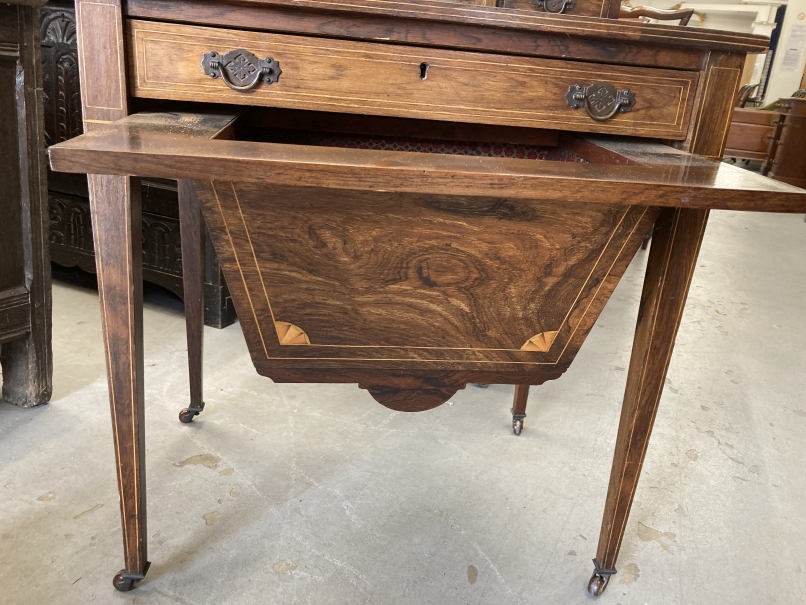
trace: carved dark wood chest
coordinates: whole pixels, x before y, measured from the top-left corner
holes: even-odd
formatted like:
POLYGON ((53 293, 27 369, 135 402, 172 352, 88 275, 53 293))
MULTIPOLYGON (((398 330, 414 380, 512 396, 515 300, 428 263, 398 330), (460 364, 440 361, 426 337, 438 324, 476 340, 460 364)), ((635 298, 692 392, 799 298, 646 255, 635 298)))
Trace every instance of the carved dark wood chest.
MULTIPOLYGON (((52 0, 40 10, 45 104, 45 133, 47 146, 81 135, 83 131, 81 108, 81 94, 78 69, 74 0, 52 0)), ((143 276, 145 280, 164 287, 182 297, 182 259, 176 185, 174 181, 153 179, 144 182, 143 245, 143 276)), ((48 172, 51 259, 66 268, 76 266, 88 272, 95 272, 92 231, 86 177, 48 172)), ((204 313, 205 325, 224 328, 235 320, 235 311, 211 243, 207 237, 205 253, 204 313)))
POLYGON ((37 8, 42 2, 31 0, 0 3, 0 362, 2 366, 3 400, 29 407, 50 400, 52 387, 51 320, 51 288, 47 236, 45 161, 42 152, 43 141, 41 83, 42 79, 37 20, 37 8))

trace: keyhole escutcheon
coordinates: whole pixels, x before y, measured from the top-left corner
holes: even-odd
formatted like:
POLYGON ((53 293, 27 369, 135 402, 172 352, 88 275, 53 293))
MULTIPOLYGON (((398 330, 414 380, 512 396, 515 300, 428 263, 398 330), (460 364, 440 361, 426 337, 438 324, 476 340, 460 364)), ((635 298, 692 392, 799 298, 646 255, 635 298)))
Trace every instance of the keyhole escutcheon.
POLYGON ((420 69, 420 78, 424 81, 427 77, 427 73, 429 69, 430 65, 426 62, 422 62, 419 67, 420 69))

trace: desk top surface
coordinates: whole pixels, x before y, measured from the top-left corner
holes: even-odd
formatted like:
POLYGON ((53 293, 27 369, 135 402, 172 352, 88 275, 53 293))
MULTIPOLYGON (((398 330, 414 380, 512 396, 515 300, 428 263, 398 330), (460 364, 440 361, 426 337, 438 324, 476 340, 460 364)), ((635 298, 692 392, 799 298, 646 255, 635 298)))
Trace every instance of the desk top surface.
POLYGON ((653 143, 599 139, 594 143, 632 161, 633 165, 545 162, 504 158, 471 157, 421 153, 330 148, 231 140, 210 140, 200 145, 198 141, 217 136, 233 122, 242 110, 222 108, 209 114, 142 113, 99 128, 78 138, 50 147, 49 151, 53 168, 58 171, 84 171, 172 178, 236 179, 256 182, 360 190, 485 196, 607 203, 618 192, 630 191, 622 203, 680 207, 802 212, 806 207, 802 190, 736 167, 653 143))
MULTIPOLYGON (((196 22, 195 12, 217 11, 219 15, 257 9, 268 9, 308 13, 350 14, 354 18, 378 19, 391 18, 401 21, 414 21, 424 24, 448 24, 461 29, 465 27, 499 29, 577 37, 692 47, 740 52, 765 52, 770 40, 764 36, 687 27, 641 23, 630 20, 607 19, 472 5, 436 0, 401 1, 397 0, 245 0, 235 3, 230 0, 215 0, 210 2, 198 3, 182 0, 167 2, 160 0, 130 0, 127 6, 128 15, 138 17, 149 16, 168 21, 196 22)), ((254 22, 255 29, 275 29, 270 25, 254 22)))

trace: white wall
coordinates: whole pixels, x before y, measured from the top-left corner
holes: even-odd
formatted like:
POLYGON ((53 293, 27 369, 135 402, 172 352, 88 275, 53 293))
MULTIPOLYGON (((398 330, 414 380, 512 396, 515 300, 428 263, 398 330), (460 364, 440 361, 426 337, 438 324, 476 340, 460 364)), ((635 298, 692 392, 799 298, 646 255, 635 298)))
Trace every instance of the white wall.
POLYGON ((799 86, 806 62, 806 38, 802 44, 800 55, 794 69, 785 71, 784 64, 787 46, 790 41, 793 30, 802 32, 806 37, 806 0, 789 0, 786 14, 777 51, 774 60, 770 79, 765 96, 766 102, 771 102, 781 97, 790 96, 799 86))
MULTIPOLYGON (((771 102, 781 97, 789 96, 798 89, 806 62, 806 48, 801 52, 794 65, 785 66, 784 61, 793 30, 806 32, 806 0, 683 0, 682 5, 686 7, 695 7, 706 15, 705 23, 701 24, 696 16, 691 20, 690 26, 746 33, 757 33, 763 35, 770 35, 775 15, 775 7, 771 5, 765 15, 765 5, 786 4, 788 7, 770 77, 765 94, 765 102, 771 102), (759 10, 758 14, 750 12, 739 12, 755 5, 759 10), (717 10, 714 5, 723 5, 725 10, 717 10), (801 26, 805 29, 798 30, 796 26, 801 26)), ((680 5, 680 0, 632 0, 631 4, 635 6, 642 5, 665 9, 680 5)), ((755 82, 760 75, 764 57, 759 57, 752 81, 755 82)))

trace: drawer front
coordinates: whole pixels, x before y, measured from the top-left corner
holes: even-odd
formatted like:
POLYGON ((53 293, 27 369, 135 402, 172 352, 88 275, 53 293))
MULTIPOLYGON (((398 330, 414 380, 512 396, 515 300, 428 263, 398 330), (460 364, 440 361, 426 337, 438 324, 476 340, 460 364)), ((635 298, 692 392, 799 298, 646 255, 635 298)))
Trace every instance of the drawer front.
MULTIPOLYGON (((518 57, 383 44, 236 31, 138 21, 129 22, 130 56, 134 59, 131 71, 131 94, 140 97, 278 107, 528 127, 545 128, 680 139, 685 138, 698 77, 696 72, 641 68, 518 57), (242 48, 261 60, 272 58, 281 72, 275 83, 259 82, 251 91, 234 90, 220 77, 214 80, 201 65, 205 53, 216 52, 218 57, 242 48), (573 109, 566 98, 572 86, 585 88, 602 81, 635 96, 630 112, 617 113, 605 121, 590 118, 587 107, 573 109)), ((229 65, 235 78, 240 75, 234 62, 229 65)))
POLYGON ((754 124, 750 124, 732 123, 727 135, 726 146, 726 155, 728 155, 728 150, 738 150, 756 153, 765 154, 769 148, 774 135, 774 127, 754 124))

